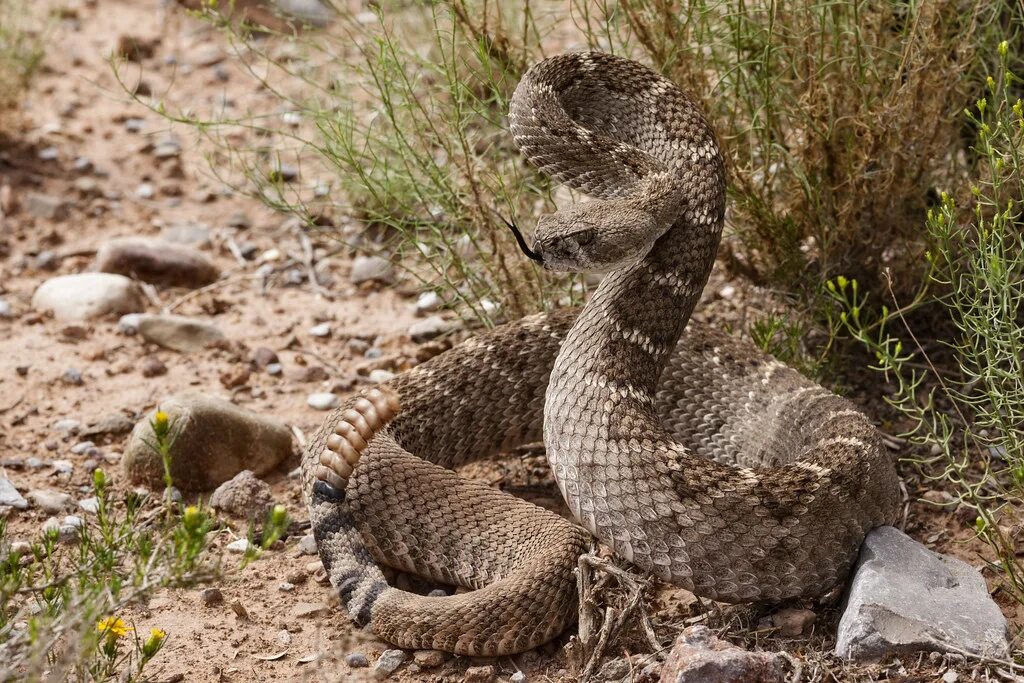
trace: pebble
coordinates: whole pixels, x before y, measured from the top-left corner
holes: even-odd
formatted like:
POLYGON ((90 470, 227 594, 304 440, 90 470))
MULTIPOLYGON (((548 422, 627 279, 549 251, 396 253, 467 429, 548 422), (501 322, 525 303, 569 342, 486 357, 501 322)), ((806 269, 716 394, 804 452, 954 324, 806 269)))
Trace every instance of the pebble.
POLYGON ((275 638, 277 642, 283 646, 288 646, 291 642, 291 635, 286 629, 282 629, 276 634, 275 638))
POLYGON ((30 491, 26 495, 28 501, 44 512, 51 514, 61 512, 70 507, 72 499, 69 494, 57 491, 40 489, 30 491))
POLYGON ((67 202, 61 198, 37 192, 29 192, 25 198, 23 208, 30 214, 38 218, 53 221, 61 221, 67 218, 69 213, 69 206, 67 202))
POLYGON ((390 649, 384 651, 380 656, 374 666, 374 671, 378 676, 385 677, 393 673, 407 658, 407 653, 399 649, 390 649))
POLYGON ((252 222, 250 218, 245 213, 237 212, 229 216, 226 225, 229 227, 243 230, 251 228, 252 222))
MULTIPOLYGON (((288 427, 269 417, 254 413, 224 400, 192 392, 184 392, 163 401, 158 405, 177 425, 177 434, 171 449, 171 475, 176 485, 186 491, 209 491, 247 468, 259 477, 274 469, 284 460, 293 455, 293 435, 288 427)), ((122 463, 129 480, 137 484, 145 483, 156 488, 163 488, 163 461, 147 444, 155 439, 151 425, 155 410, 147 414, 136 424, 125 448, 122 463)))
POLYGON ((295 588, 295 584, 285 581, 278 585, 278 590, 282 592, 292 592, 295 588))
POLYGON ((244 539, 239 539, 230 543, 225 546, 225 550, 232 553, 241 554, 248 552, 251 549, 256 549, 256 547, 250 543, 248 539, 242 538, 244 539))
POLYGON ((283 371, 283 366, 279 363, 271 363, 266 366, 266 370, 268 374, 274 376, 281 375, 283 371))
POLYGON ((706 626, 687 627, 677 638, 662 670, 661 680, 674 683, 702 683, 734 681, 756 681, 760 683, 784 683, 785 676, 781 657, 773 652, 750 652, 718 638, 706 626))
POLYGON ((13 311, 12 307, 10 303, 4 299, 0 299, 0 319, 9 319, 13 317, 13 311))
POLYGON ((99 248, 94 263, 95 271, 131 276, 152 284, 193 288, 201 287, 215 282, 220 276, 219 270, 201 253, 187 246, 148 238, 126 237, 108 241, 99 248))
POLYGON ((143 377, 150 378, 160 376, 167 374, 168 370, 167 366, 158 358, 154 356, 145 356, 140 362, 140 371, 143 377))
POLYGON ((252 361, 257 367, 266 368, 273 364, 279 364, 279 359, 277 354, 273 350, 266 347, 257 347, 252 355, 252 361))
POLYGON ((26 509, 28 506, 28 501, 24 498, 13 484, 5 477, 0 474, 0 506, 5 506, 20 509, 26 509))
POLYGON ((222 603, 224 599, 223 595, 220 589, 216 588, 205 588, 200 593, 200 598, 204 605, 209 606, 222 603))
POLYGON ((442 299, 435 291, 428 291, 420 294, 415 305, 416 314, 422 314, 434 312, 440 309, 444 303, 442 299))
POLYGON ((83 499, 78 502, 79 507, 86 512, 93 513, 98 512, 99 506, 99 500, 96 496, 84 499, 83 499))
POLYGON ((72 419, 61 419, 54 423, 53 427, 54 431, 71 434, 78 434, 81 428, 81 424, 79 421, 72 419))
POLYGON ((75 368, 68 368, 61 374, 61 381, 65 384, 71 386, 81 386, 84 384, 84 380, 79 370, 75 368))
POLYGON ((135 194, 138 198, 146 200, 151 199, 155 194, 155 187, 150 183, 140 183, 135 190, 135 194))
POLYGON ((377 256, 357 256, 353 262, 349 278, 353 284, 360 284, 364 282, 375 281, 387 284, 394 282, 394 268, 388 260, 377 256))
POLYGON ((526 674, 521 671, 516 671, 510 678, 510 683, 526 683, 527 679, 526 674))
POLYGON ((144 119, 131 117, 133 118, 127 118, 124 122, 125 129, 129 132, 134 133, 140 133, 145 129, 146 123, 144 119))
POLYGON ((33 295, 32 306, 37 311, 52 311, 58 320, 77 321, 101 317, 110 314, 120 314, 142 310, 146 302, 137 284, 130 279, 121 275, 102 273, 82 273, 55 277, 43 283, 33 295))
POLYGON ((188 222, 178 222, 162 227, 159 238, 164 242, 194 246, 208 246, 211 242, 211 236, 209 227, 201 224, 188 222))
POLYGON ((310 603, 308 602, 300 602, 293 606, 289 614, 295 618, 311 618, 329 614, 331 610, 330 606, 323 602, 310 603))
POLYGON ((352 668, 365 668, 369 666, 369 662, 364 654, 356 652, 357 653, 350 653, 346 655, 345 660, 347 665, 352 668))
MULTIPOLYGON (((59 474, 69 474, 73 473, 74 465, 70 460, 60 459, 50 462, 54 473, 59 474)), ((94 446, 87 450, 97 450, 94 446)), ((94 455, 91 452, 90 455, 94 455)))
POLYGON ((226 340, 225 335, 215 325, 199 320, 179 315, 140 314, 137 320, 137 329, 140 336, 147 341, 169 349, 185 353, 190 353, 204 349, 210 344, 226 340))
POLYGON ((811 609, 785 608, 771 616, 773 626, 778 629, 778 634, 785 637, 793 637, 810 633, 817 616, 811 609))
POLYGON ((413 342, 419 343, 430 340, 458 328, 458 322, 450 322, 445 320, 439 316, 434 315, 417 322, 410 326, 408 333, 413 342))
POLYGON ((53 161, 59 159, 59 150, 53 146, 49 146, 40 150, 37 155, 40 160, 47 161, 53 161))
POLYGON ((288 182, 298 179, 299 171, 296 166, 284 162, 276 161, 267 177, 273 182, 277 181, 288 182))
POLYGON ((446 660, 446 653, 438 650, 420 650, 415 652, 413 656, 414 662, 424 669, 428 669, 435 668, 442 665, 446 660))
POLYGON ((218 486, 214 491, 209 500, 210 506, 218 510, 241 517, 256 518, 261 518, 268 508, 273 504, 273 500, 270 486, 259 478, 251 471, 247 469, 240 472, 232 478, 218 486))
POLYGON ((298 546, 298 555, 317 555, 318 551, 315 538, 312 534, 306 534, 300 540, 298 546))
POLYGON ((396 376, 394 372, 382 369, 373 369, 368 376, 369 381, 376 383, 381 383, 386 382, 392 379, 396 376))
POLYGON ((324 338, 330 337, 332 332, 330 324, 325 322, 317 325, 309 329, 309 334, 315 337, 324 338))
POLYGON ((307 405, 312 408, 323 411, 335 409, 340 405, 340 397, 332 393, 312 393, 307 398, 307 405))
POLYGON ((99 420, 85 429, 81 432, 82 436, 95 437, 102 436, 128 434, 131 430, 134 423, 128 416, 121 412, 117 412, 103 417, 99 420))
POLYGON ((467 668, 463 680, 466 683, 489 683, 495 679, 495 667, 492 665, 479 666, 467 668))
POLYGON ((71 451, 72 454, 80 455, 84 454, 91 449, 95 448, 94 442, 90 441, 82 441, 72 446, 71 451))

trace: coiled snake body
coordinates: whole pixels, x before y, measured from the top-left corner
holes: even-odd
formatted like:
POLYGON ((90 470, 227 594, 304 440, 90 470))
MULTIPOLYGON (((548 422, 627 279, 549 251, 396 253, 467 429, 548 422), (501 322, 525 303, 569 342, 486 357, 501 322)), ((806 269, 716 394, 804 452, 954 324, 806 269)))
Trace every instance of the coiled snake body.
POLYGON ((712 268, 725 214, 725 173, 716 138, 696 105, 672 83, 633 61, 599 53, 571 53, 544 60, 525 74, 512 99, 509 122, 517 146, 543 171, 595 199, 540 219, 532 253, 548 270, 611 270, 583 310, 531 316, 467 341, 332 413, 312 441, 303 462, 312 523, 323 562, 353 619, 397 645, 489 656, 527 650, 559 634, 575 616, 576 591, 572 571, 590 541, 584 529, 548 511, 457 475, 450 468, 543 438, 555 479, 576 520, 619 555, 647 573, 722 602, 771 601, 823 594, 845 577, 867 530, 894 520, 899 500, 897 476, 874 428, 852 405, 740 340, 687 321, 712 268), (387 586, 379 563, 476 591, 429 598, 387 586))

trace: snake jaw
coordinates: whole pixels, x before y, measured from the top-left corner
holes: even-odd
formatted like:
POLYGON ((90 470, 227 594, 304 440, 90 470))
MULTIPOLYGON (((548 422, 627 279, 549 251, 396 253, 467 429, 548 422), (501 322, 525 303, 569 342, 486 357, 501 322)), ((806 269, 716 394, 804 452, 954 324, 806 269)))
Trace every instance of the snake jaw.
POLYGON ((340 420, 326 440, 326 448, 320 453, 319 462, 314 474, 318 482, 334 490, 331 498, 338 499, 339 493, 344 491, 355 468, 374 435, 386 426, 400 410, 397 396, 390 390, 374 389, 353 401, 352 407, 340 412, 340 420))

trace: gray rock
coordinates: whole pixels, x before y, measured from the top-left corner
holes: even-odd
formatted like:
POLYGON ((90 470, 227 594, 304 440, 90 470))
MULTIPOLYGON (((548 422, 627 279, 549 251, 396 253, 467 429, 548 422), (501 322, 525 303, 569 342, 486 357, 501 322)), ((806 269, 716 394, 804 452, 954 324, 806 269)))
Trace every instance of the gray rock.
POLYGON ((441 335, 458 328, 458 323, 447 321, 439 316, 435 315, 417 322, 410 326, 408 332, 412 341, 419 343, 433 339, 441 335))
POLYGON ((23 206, 28 213, 39 218, 54 221, 61 221, 68 217, 68 204, 61 198, 41 193, 31 192, 26 195, 23 206))
POLYGON ((965 651, 982 656, 1006 658, 1009 652, 1007 621, 988 593, 985 582, 979 572, 960 560, 934 553, 893 527, 881 527, 869 533, 863 544, 846 599, 846 606, 838 628, 835 654, 845 659, 861 661, 879 660, 887 655, 924 650, 949 651, 965 651))
POLYGON ((53 424, 53 429, 56 431, 69 434, 78 434, 81 428, 81 424, 79 421, 72 419, 62 419, 53 424))
POLYGON ((355 652, 346 655, 345 660, 347 665, 352 668, 366 668, 369 664, 366 657, 363 653, 355 652))
POLYGON ((434 312, 440 309, 443 304, 441 297, 435 291, 428 291, 419 295, 415 307, 417 314, 424 314, 434 312))
POLYGON ((317 27, 323 27, 329 24, 332 18, 332 12, 318 0, 275 0, 275 4, 281 11, 306 24, 317 27))
POLYGON ((379 383, 386 382, 392 379, 396 376, 394 372, 382 369, 374 369, 368 374, 368 380, 374 383, 379 383))
POLYGON ((72 503, 72 497, 65 493, 51 490, 39 489, 28 492, 27 497, 30 502, 44 512, 51 514, 59 513, 69 508, 72 503))
POLYGON ((414 653, 413 657, 415 663, 423 669, 431 669, 440 666, 446 661, 447 657, 446 653, 438 650, 419 650, 414 653))
POLYGON ((738 681, 754 683, 782 683, 785 679, 784 670, 781 657, 775 653, 761 652, 750 652, 719 639, 706 626, 693 626, 685 629, 678 637, 662 669, 660 683, 732 683, 738 681))
POLYGON ((94 442, 90 441, 84 441, 76 443, 72 446, 71 451, 74 454, 79 455, 84 454, 91 449, 95 447, 94 442))
POLYGON ((112 240, 102 245, 97 253, 94 265, 96 271, 132 276, 153 284, 194 288, 210 284, 219 278, 219 270, 202 254, 189 247, 147 238, 128 237, 112 240))
POLYGON ((4 299, 0 298, 0 319, 9 319, 13 317, 13 309, 10 303, 4 299))
POLYGON ((353 261, 349 279, 354 284, 359 284, 370 281, 377 281, 387 284, 394 281, 394 270, 389 260, 375 256, 357 256, 353 261))
POLYGON ((15 486, 5 477, 0 474, 0 506, 5 506, 20 509, 27 509, 28 503, 24 497, 20 494, 15 486))
POLYGON ((393 673, 407 658, 407 653, 399 649, 390 649, 383 652, 378 659, 374 666, 374 671, 378 676, 385 677, 393 673))
POLYGON ((238 554, 244 554, 252 548, 254 548, 248 539, 242 538, 244 539, 239 539, 230 543, 225 546, 226 551, 238 554))
POLYGON ((521 671, 516 671, 510 678, 510 683, 526 683, 527 677, 525 673, 521 671))
POLYGON ((312 534, 307 534, 302 537, 299 542, 299 555, 317 555, 318 551, 315 538, 312 534))
POLYGON ((261 518, 267 509, 273 502, 270 485, 258 478, 249 470, 243 470, 232 478, 218 486, 210 497, 209 504, 214 508, 240 517, 261 518))
MULTIPOLYGON (((209 491, 247 468, 258 476, 264 475, 293 454, 293 438, 290 429, 277 421, 251 412, 223 400, 187 391, 166 400, 158 406, 167 413, 175 434, 171 450, 171 474, 175 485, 185 491, 209 491)), ((163 488, 163 459, 148 445, 156 440, 151 426, 155 409, 137 423, 126 445, 122 461, 125 472, 133 483, 149 485, 156 488, 163 488)))
POLYGON ((200 599, 205 605, 210 606, 221 603, 223 602, 224 598, 221 590, 217 588, 205 588, 200 593, 200 599))
POLYGON ((340 403, 340 397, 333 393, 312 393, 307 398, 307 405, 317 410, 331 410, 338 407, 340 403))
POLYGON ((82 386, 84 382, 83 376, 79 370, 75 368, 67 368, 62 374, 60 379, 64 383, 70 386, 82 386))
POLYGON ((185 353, 190 353, 204 349, 210 344, 226 339, 225 335, 214 325, 188 317, 175 315, 140 314, 137 320, 137 328, 139 335, 148 341, 169 349, 185 353))
POLYGON ((99 510, 99 499, 95 496, 78 501, 78 505, 84 512, 95 513, 99 510))
POLYGON ((82 431, 81 435, 87 437, 97 437, 111 435, 119 435, 129 433, 133 427, 133 422, 129 417, 122 413, 113 413, 102 418, 82 431))
POLYGON ((70 321, 91 319, 111 314, 120 314, 142 310, 145 305, 145 300, 137 284, 128 278, 120 275, 103 273, 83 273, 55 277, 44 282, 36 291, 32 300, 33 308, 40 311, 52 311, 57 319, 70 321))
POLYGON ((210 244, 211 240, 210 230, 208 226, 189 222, 173 223, 162 228, 160 234, 160 239, 165 242, 195 246, 205 246, 210 244))

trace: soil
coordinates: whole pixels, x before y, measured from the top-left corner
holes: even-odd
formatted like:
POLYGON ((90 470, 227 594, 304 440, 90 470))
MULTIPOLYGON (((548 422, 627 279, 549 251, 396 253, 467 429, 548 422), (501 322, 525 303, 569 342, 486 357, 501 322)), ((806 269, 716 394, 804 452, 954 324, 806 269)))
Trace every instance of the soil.
MULTIPOLYGON (((290 218, 230 189, 211 176, 202 148, 189 128, 176 127, 181 153, 158 159, 153 150, 173 126, 129 97, 114 77, 108 58, 126 36, 147 45, 143 59, 124 70, 132 84, 139 78, 173 110, 230 98, 256 110, 278 111, 278 102, 232 62, 224 35, 170 3, 148 0, 66 1, 50 27, 45 62, 0 146, 0 294, 12 306, 13 318, 0 318, 0 457, 5 475, 23 492, 55 488, 78 499, 88 497, 92 467, 103 465, 121 491, 129 487, 118 467, 126 433, 99 441, 100 456, 70 453, 81 438, 54 429, 59 420, 74 419, 85 427, 114 414, 137 420, 165 397, 188 388, 223 397, 257 412, 273 416, 308 436, 324 416, 306 404, 308 394, 335 389, 346 392, 366 384, 370 369, 400 370, 413 364, 419 349, 407 332, 416 319, 414 286, 402 280, 391 286, 350 285, 351 254, 323 237, 311 235, 319 287, 310 285, 302 232, 290 218), (205 289, 148 288, 149 308, 212 319, 234 346, 185 355, 149 345, 120 331, 116 318, 72 325, 32 310, 33 291, 51 276, 88 271, 97 247, 118 236, 159 236, 162 227, 182 223, 205 225, 211 238, 201 251, 221 269, 222 279, 205 289), (281 376, 255 371, 236 387, 230 378, 248 368, 251 353, 260 346, 275 350, 285 370, 281 376), (34 192, 65 201, 60 220, 35 216, 26 205, 34 192), (141 367, 155 357, 168 368, 163 376, 145 377, 141 367), (329 321, 331 337, 315 337, 308 330, 329 321), (58 473, 50 464, 60 459, 72 462, 72 473, 58 473), (69 383, 64 375, 71 369, 80 372, 82 383, 69 383), (379 359, 365 358, 365 343, 381 351, 379 359), (237 256, 241 246, 254 253, 252 260, 237 256), (311 365, 325 369, 319 380, 311 365)), ((318 558, 300 550, 301 529, 243 569, 231 569, 215 583, 225 600, 206 607, 199 595, 204 586, 161 592, 121 616, 143 633, 156 626, 170 634, 167 645, 146 671, 156 681, 364 680, 373 669, 351 669, 344 655, 363 652, 371 664, 388 645, 354 629, 317 573, 318 558), (329 605, 307 617, 295 612, 305 603, 329 605)), ((783 650, 838 678, 918 676, 901 680, 934 680, 946 667, 927 658, 850 673, 827 655, 828 635, 784 640, 759 631, 758 620, 770 611, 704 605, 684 591, 659 586, 650 604, 658 628, 669 634, 696 620, 731 632, 733 638, 783 650)), ((538 651, 496 660, 447 659, 440 667, 417 674, 399 668, 397 680, 459 681, 472 666, 493 665, 501 681, 521 669, 530 681, 575 681, 566 651, 571 633, 538 651)), ((980 567, 986 552, 961 516, 915 502, 910 506, 908 530, 919 540, 980 567)), ((476 466, 465 472, 558 509, 560 501, 539 457, 476 466)), ((769 305, 750 287, 715 274, 703 312, 738 327, 769 305)), ((294 521, 308 520, 296 474, 298 455, 265 478, 294 521)), ((48 515, 31 508, 9 513, 9 535, 15 539, 33 538, 48 515)), ((235 519, 235 532, 216 535, 212 553, 247 533, 245 523, 235 519)), ((996 593, 1017 632, 1024 616, 1005 596, 996 593)), ((818 608, 820 632, 831 634, 835 608, 818 608)), ((224 555, 225 566, 237 564, 236 556, 224 555)))

